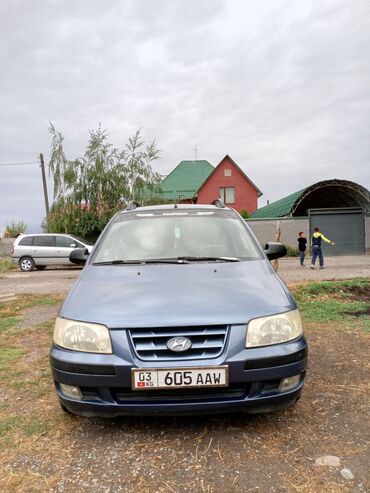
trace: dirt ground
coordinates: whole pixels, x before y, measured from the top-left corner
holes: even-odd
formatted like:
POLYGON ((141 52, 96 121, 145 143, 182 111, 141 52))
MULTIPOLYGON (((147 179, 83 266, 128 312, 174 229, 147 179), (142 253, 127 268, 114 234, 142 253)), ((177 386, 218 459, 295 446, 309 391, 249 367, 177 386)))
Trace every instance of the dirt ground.
POLYGON ((2 438, 0 454, 0 490, 6 492, 59 492, 63 493, 98 492, 179 492, 277 492, 352 492, 365 493, 370 488, 368 443, 369 423, 368 347, 365 335, 348 326, 327 325, 325 333, 313 324, 305 331, 311 348, 308 378, 302 398, 295 408, 273 414, 256 416, 233 415, 200 417, 126 418, 112 420, 72 417, 65 415, 59 407, 48 372, 47 354, 51 337, 36 329, 22 333, 23 343, 28 349, 17 367, 19 372, 27 365, 28 384, 21 387, 2 383, 1 398, 15 407, 11 411, 20 419, 28 419, 26 431, 13 433, 11 443, 2 438), (340 467, 317 466, 314 461, 325 454, 340 457, 340 467), (339 472, 348 467, 354 475, 354 480, 345 480, 339 472), (34 377, 44 375, 39 386, 34 388, 34 377))
MULTIPOLYGON (((304 493, 370 493, 369 408, 369 335, 359 330, 355 318, 326 323, 305 323, 305 331, 310 347, 308 375, 302 398, 294 408, 266 415, 236 415, 197 417, 125 418, 114 420, 72 417, 63 413, 59 406, 50 377, 48 358, 53 322, 63 296, 52 296, 48 294, 31 303, 32 298, 20 298, 8 308, 17 312, 14 328, 0 335, 5 347, 23 348, 13 366, 0 366, 0 492, 117 493, 197 492, 218 493, 238 492, 271 493, 299 492, 304 493), (341 464, 334 467, 316 465, 315 460, 326 455, 336 456, 341 464), (349 468, 354 479, 345 479, 340 472, 349 468)), ((60 275, 65 287, 76 278, 77 270, 30 273, 29 279, 41 275, 48 279, 60 275)), ((302 275, 330 277, 341 270, 328 265, 325 271, 304 271, 302 275)), ((293 278, 289 284, 296 286, 302 279, 292 276, 294 267, 289 259, 281 271, 284 278, 284 268, 293 278)), ((361 300, 369 302, 370 293, 366 290, 361 293, 361 300)), ((347 265, 346 270, 355 275, 356 269, 347 265)), ((361 264, 356 272, 369 268, 361 264)), ((40 293, 44 292, 45 285, 40 282, 40 293)))

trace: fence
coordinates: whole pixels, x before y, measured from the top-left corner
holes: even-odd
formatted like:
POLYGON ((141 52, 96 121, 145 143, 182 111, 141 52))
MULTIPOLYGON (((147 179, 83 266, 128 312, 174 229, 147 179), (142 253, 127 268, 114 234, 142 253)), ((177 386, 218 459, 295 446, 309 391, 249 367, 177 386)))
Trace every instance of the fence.
POLYGON ((10 256, 12 247, 14 240, 14 238, 0 238, 0 257, 9 256, 10 256))

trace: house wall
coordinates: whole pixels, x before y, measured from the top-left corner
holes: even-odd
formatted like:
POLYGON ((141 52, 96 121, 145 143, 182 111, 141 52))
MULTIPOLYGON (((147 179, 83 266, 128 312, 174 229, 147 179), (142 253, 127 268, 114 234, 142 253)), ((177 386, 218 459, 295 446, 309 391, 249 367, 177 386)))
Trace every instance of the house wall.
POLYGON ((224 158, 206 181, 198 192, 198 198, 197 203, 202 204, 209 204, 219 197, 219 189, 223 187, 235 187, 235 203, 225 204, 240 212, 245 209, 250 213, 254 212, 257 208, 257 203, 258 197, 257 192, 247 179, 243 175, 228 158, 224 158), (231 169, 231 176, 224 176, 224 169, 231 169))

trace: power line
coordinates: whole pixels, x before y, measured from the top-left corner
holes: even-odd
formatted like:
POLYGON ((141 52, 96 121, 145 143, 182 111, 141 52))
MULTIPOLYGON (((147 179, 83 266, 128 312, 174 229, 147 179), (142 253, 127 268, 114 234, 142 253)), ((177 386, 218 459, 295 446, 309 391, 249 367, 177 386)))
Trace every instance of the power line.
MULTIPOLYGON (((258 159, 253 162, 253 166, 262 166, 266 168, 272 168, 282 166, 286 167, 299 166, 332 166, 337 165, 343 163, 368 163, 370 160, 370 158, 364 158, 362 159, 339 159, 335 161, 320 162, 308 161, 303 161, 291 162, 275 160, 273 161, 259 161, 258 159)), ((28 162, 18 162, 4 163, 0 163, 0 166, 30 165, 31 164, 40 164, 40 161, 30 161, 28 162)))
POLYGON ((35 164, 39 164, 39 161, 35 161, 31 162, 24 162, 4 163, 0 163, 0 166, 5 166, 22 165, 35 164))

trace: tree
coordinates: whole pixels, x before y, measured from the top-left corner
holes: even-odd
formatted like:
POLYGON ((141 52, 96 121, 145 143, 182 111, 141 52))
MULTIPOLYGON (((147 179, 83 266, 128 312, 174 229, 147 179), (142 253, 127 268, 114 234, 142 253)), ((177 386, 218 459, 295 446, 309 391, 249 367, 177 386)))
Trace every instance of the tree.
POLYGON ((48 219, 48 232, 68 232, 92 238, 97 236, 114 213, 124 207, 129 201, 134 200, 143 204, 152 203, 158 200, 156 196, 161 178, 159 174, 153 171, 151 163, 159 157, 159 151, 155 141, 148 144, 143 141, 140 129, 129 139, 127 144, 121 149, 114 147, 108 140, 107 132, 99 126, 96 130, 91 130, 88 143, 83 157, 72 160, 67 159, 64 151, 63 144, 64 137, 50 124, 49 130, 52 135, 51 154, 49 169, 54 179, 54 203, 48 219))

